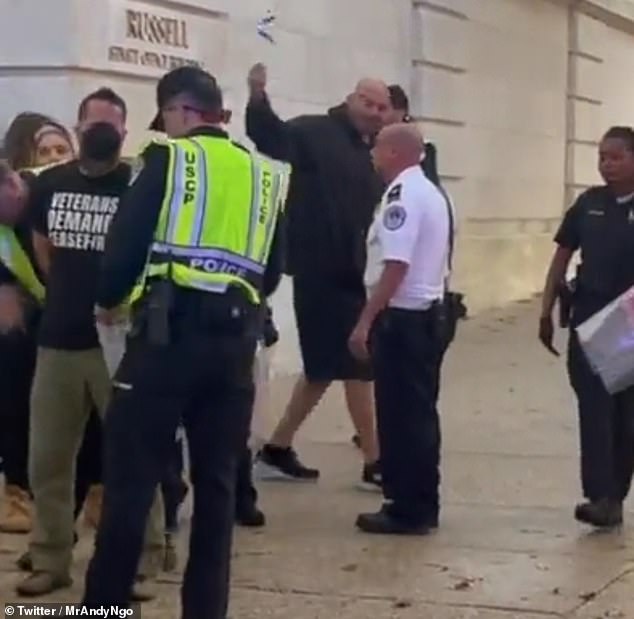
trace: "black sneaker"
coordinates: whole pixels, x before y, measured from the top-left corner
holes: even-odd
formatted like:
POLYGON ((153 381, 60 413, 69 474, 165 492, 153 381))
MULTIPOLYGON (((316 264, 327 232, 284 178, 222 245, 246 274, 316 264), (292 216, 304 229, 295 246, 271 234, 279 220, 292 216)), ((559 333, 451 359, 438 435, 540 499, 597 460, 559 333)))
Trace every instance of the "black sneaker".
POLYGON ((359 485, 359 489, 372 492, 382 492, 382 478, 380 465, 379 461, 374 463, 364 465, 361 481, 359 485))
POLYGON ((609 528, 619 526, 623 523, 623 508, 622 503, 605 499, 594 502, 589 502, 577 505, 575 511, 575 518, 580 522, 600 528, 609 528))
POLYGON ((299 460, 296 452, 291 448, 282 448, 270 445, 265 445, 258 455, 254 467, 254 478, 261 481, 285 481, 314 482, 318 480, 320 474, 318 470, 305 467, 299 460))
POLYGON ((356 523, 357 528, 366 533, 380 535, 425 535, 429 534, 430 530, 426 523, 414 524, 395 519, 384 510, 374 513, 359 514, 356 523))
POLYGON ((260 528, 265 526, 266 522, 265 514, 254 504, 247 505, 241 505, 236 508, 235 519, 236 523, 240 526, 248 528, 260 528))

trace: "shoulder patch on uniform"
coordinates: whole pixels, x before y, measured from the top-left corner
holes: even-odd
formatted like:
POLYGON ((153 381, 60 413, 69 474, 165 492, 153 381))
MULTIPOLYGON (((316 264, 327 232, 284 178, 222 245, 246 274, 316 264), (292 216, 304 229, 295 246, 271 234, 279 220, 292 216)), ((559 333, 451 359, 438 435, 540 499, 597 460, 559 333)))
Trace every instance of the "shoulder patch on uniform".
POLYGON ((402 191, 402 184, 400 183, 390 189, 387 195, 387 202, 388 204, 395 201, 400 200, 402 191))
POLYGON ((386 229, 391 231, 395 231, 401 228, 405 223, 407 216, 405 208, 399 205, 392 205, 385 210, 383 217, 383 224, 386 229))

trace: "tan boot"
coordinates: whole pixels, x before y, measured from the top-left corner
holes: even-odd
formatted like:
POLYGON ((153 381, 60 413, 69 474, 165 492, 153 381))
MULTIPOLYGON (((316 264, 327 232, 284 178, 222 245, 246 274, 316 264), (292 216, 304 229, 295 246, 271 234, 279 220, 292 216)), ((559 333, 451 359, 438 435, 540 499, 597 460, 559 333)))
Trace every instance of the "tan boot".
POLYGON ((16 591, 20 596, 29 597, 37 597, 47 595, 61 589, 72 586, 72 579, 67 575, 59 575, 47 572, 41 571, 39 572, 34 572, 16 586, 16 591))
POLYGON ((0 531, 5 533, 20 534, 26 534, 30 532, 32 528, 32 510, 30 498, 27 492, 16 486, 7 485, 5 491, 5 512, 0 523, 0 531))
POLYGON ((83 512, 83 517, 84 523, 88 528, 98 529, 101 514, 103 495, 103 485, 92 485, 89 489, 84 505, 83 512))

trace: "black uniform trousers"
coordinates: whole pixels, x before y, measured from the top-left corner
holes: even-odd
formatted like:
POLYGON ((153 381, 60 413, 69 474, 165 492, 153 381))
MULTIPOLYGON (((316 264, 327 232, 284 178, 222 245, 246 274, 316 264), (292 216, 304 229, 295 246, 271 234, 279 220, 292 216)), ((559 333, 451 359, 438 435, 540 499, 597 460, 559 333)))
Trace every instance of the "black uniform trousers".
POLYGON ((142 548, 145 525, 156 487, 164 475, 179 422, 183 422, 188 442, 194 503, 189 552, 182 590, 182 619, 225 619, 227 613, 238 460, 243 456, 250 425, 254 395, 252 369, 257 339, 240 335, 225 335, 226 331, 207 331, 185 319, 182 325, 173 325, 172 344, 163 347, 152 346, 141 336, 131 337, 124 357, 114 380, 113 395, 105 423, 104 503, 94 556, 87 571, 84 604, 88 606, 128 605, 142 548))
MULTIPOLYGON (((623 501, 629 493, 634 469, 634 387, 612 396, 607 392, 599 376, 593 372, 580 345, 574 327, 570 333, 568 351, 568 371, 571 385, 577 397, 580 434, 581 474, 583 494, 588 500, 595 501, 605 498, 623 501)), ((576 326, 600 309, 603 304, 586 303, 583 298, 576 298, 572 325, 576 326)))
POLYGON ((7 485, 15 485, 27 492, 29 488, 28 477, 28 458, 30 403, 31 386, 35 368, 36 352, 36 345, 33 333, 26 333, 16 332, 0 336, 0 450, 3 460, 4 472, 7 485))
POLYGON ((253 483, 252 466, 253 468, 252 453, 248 447, 243 453, 239 463, 237 474, 236 495, 236 508, 238 512, 247 512, 251 509, 256 506, 258 498, 258 493, 253 483))
MULTIPOLYGON (((174 442, 168 464, 168 469, 161 483, 165 512, 165 527, 166 533, 176 533, 178 529, 178 511, 187 493, 187 486, 183 479, 184 468, 183 457, 183 445, 181 439, 174 442)), ((247 448, 244 452, 238 466, 235 502, 237 512, 248 512, 256 506, 259 494, 253 484, 252 473, 252 451, 247 448)))
POLYGON ((81 446, 77 458, 77 469, 75 484, 75 519, 81 512, 90 487, 102 483, 103 438, 102 421, 97 409, 93 408, 86 426, 81 446))
POLYGON ((172 534, 177 532, 178 528, 178 510, 187 493, 187 486, 183 478, 184 470, 183 440, 179 438, 174 440, 171 446, 170 451, 166 465, 165 473, 160 483, 164 506, 165 526, 165 532, 172 534))
POLYGON ((442 348, 438 339, 436 310, 416 311, 388 308, 378 318, 373 329, 371 343, 375 377, 374 383, 384 496, 389 502, 385 507, 392 517, 414 525, 436 522, 439 513, 440 457, 441 433, 437 406, 442 348))

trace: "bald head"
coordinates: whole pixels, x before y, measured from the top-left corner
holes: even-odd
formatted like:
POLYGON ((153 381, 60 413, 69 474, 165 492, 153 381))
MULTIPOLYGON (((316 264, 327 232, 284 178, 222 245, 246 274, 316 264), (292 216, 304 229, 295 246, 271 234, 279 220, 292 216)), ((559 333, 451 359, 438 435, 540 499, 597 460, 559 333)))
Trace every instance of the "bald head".
POLYGON ((379 140, 383 140, 389 146, 399 152, 404 156, 410 157, 418 163, 421 159, 425 151, 423 135, 416 125, 409 123, 397 123, 386 127, 382 130, 379 136, 379 140))
POLYGON ((386 83, 380 80, 372 78, 363 78, 355 85, 354 94, 365 94, 379 98, 383 98, 388 102, 390 97, 388 87, 386 83))
POLYGON ((386 126, 378 135, 372 154, 375 167, 387 181, 391 181, 403 171, 408 168, 419 164, 423 157, 425 149, 422 133, 413 123, 398 123, 386 126))
POLYGON ((383 81, 370 78, 363 78, 357 84, 354 90, 347 98, 347 105, 350 119, 352 123, 363 137, 368 138, 374 136, 386 123, 391 107, 388 87, 383 81))

